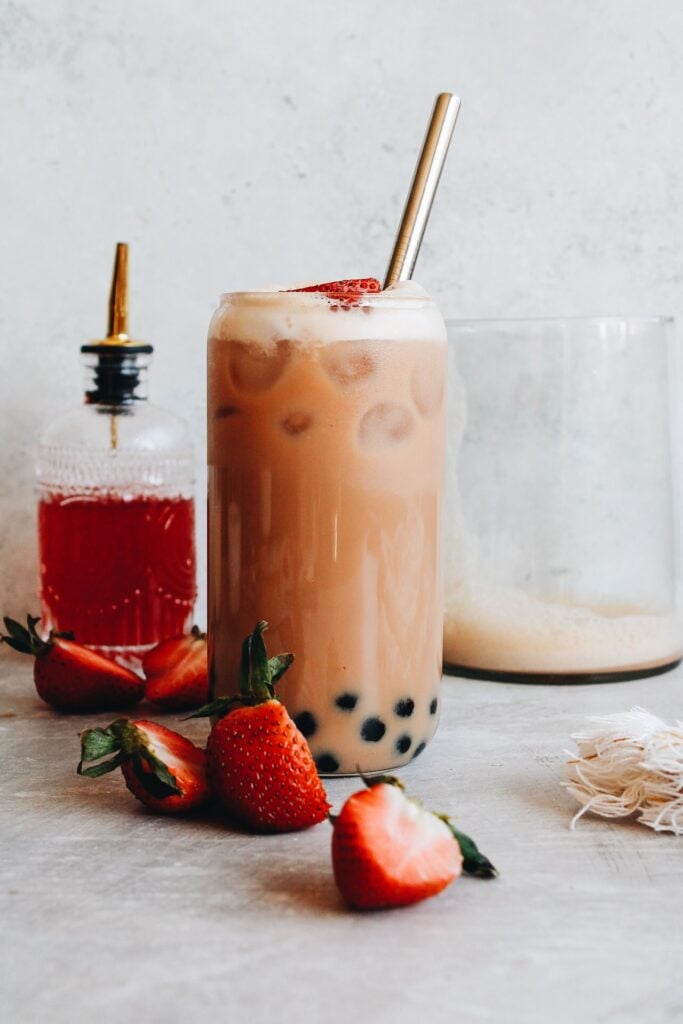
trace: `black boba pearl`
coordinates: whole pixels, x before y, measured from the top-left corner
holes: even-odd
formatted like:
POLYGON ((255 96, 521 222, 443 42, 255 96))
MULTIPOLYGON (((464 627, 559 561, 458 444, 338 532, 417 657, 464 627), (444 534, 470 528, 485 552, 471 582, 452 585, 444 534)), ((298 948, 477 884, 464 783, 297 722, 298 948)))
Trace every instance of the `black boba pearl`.
POLYGON ((430 704, 429 711, 431 715, 435 715, 438 707, 438 698, 433 698, 430 704))
POLYGON ((317 722, 313 714, 307 711, 303 711, 294 718, 294 723, 305 738, 311 737, 317 731, 317 722))
POLYGON ((363 739, 369 742, 377 742, 382 739, 386 731, 386 727, 379 717, 372 717, 365 719, 361 727, 361 735, 363 739))
POLYGON ((337 707, 344 711, 352 711, 356 706, 358 702, 358 695, 349 692, 345 692, 336 698, 335 703, 337 707))
POLYGON ((411 746, 412 740, 410 736, 406 734, 402 734, 397 740, 395 746, 398 753, 403 754, 407 752, 411 746))
POLYGON ((416 748, 413 754, 412 760, 414 759, 422 753, 426 746, 426 742, 421 742, 416 748))
POLYGON ((315 757, 315 762, 317 770, 322 773, 331 773, 336 772, 339 768, 339 762, 331 753, 325 753, 315 757))
POLYGON ((400 717, 410 717, 414 711, 415 703, 411 698, 405 698, 398 701, 395 705, 394 710, 396 715, 400 717))

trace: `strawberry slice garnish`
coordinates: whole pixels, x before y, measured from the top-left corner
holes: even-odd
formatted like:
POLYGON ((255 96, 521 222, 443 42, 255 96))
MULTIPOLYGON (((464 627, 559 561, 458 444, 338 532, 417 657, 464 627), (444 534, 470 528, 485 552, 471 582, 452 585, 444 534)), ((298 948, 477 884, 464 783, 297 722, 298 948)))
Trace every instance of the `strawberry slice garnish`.
POLYGON ((195 625, 190 634, 168 638, 150 650, 143 659, 142 666, 146 680, 145 697, 151 702, 168 710, 187 710, 201 707, 209 699, 208 667, 206 635, 195 625))
POLYGON ((210 795, 205 772, 205 753, 188 739, 173 731, 151 721, 119 719, 107 727, 87 730, 81 734, 81 758, 77 770, 79 775, 95 778, 121 767, 127 787, 134 796, 151 809, 164 813, 179 813, 191 810, 205 803, 210 795))
POLYGON ((268 623, 261 621, 244 641, 239 675, 240 691, 238 695, 216 700, 191 717, 221 716, 212 729, 207 745, 207 772, 212 787, 229 813, 248 827, 261 832, 284 832, 305 829, 321 821, 327 816, 329 805, 307 742, 275 694, 275 685, 295 659, 288 653, 268 658, 262 634, 268 623))
POLYGON ((338 816, 333 817, 332 858, 335 881, 344 899, 353 907, 359 909, 378 909, 408 905, 438 894, 465 870, 480 877, 493 878, 497 871, 480 852, 472 840, 454 828, 448 819, 428 811, 417 801, 406 796, 402 784, 392 776, 365 779, 368 788, 353 795, 347 800, 338 816))
POLYGON ((34 679, 38 695, 55 709, 62 712, 86 712, 122 709, 138 703, 144 695, 144 682, 136 674, 88 648, 75 642, 71 633, 51 632, 47 640, 43 640, 35 630, 39 618, 27 615, 27 628, 8 617, 4 618, 7 635, 0 634, 0 640, 17 651, 35 656, 34 679))
POLYGON ((378 279, 372 278, 363 278, 361 279, 346 279, 307 286, 288 290, 294 292, 322 293, 332 300, 334 300, 343 307, 358 304, 363 295, 369 293, 376 293, 381 291, 381 285, 378 279))

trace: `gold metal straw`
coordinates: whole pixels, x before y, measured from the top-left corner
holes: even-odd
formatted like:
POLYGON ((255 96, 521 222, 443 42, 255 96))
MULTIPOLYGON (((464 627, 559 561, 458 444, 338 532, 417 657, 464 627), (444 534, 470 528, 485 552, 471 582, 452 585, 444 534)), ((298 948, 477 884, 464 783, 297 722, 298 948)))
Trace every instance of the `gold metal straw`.
POLYGON ((442 93, 437 96, 432 116, 414 175, 397 238, 387 271, 384 288, 402 280, 409 280, 412 275, 437 188, 460 107, 459 97, 449 93, 442 93))

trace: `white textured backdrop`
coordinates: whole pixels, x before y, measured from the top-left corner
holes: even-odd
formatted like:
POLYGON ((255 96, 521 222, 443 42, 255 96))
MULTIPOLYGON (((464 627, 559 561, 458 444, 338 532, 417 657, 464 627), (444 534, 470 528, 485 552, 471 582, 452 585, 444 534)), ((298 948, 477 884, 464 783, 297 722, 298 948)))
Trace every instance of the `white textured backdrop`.
POLYGON ((132 332, 158 346, 152 383, 154 399, 183 412, 192 424, 203 461, 204 340, 210 314, 220 291, 294 279, 382 274, 434 93, 451 89, 464 100, 460 120, 416 277, 435 293, 449 316, 671 312, 683 319, 683 59, 683 6, 679 0, 339 0, 335 3, 304 0, 110 0, 85 4, 72 0, 0 0, 1 205, 0 332, 0 610, 17 612, 36 605, 35 525, 32 468, 34 440, 43 421, 80 398, 79 344, 103 331, 113 243, 120 239, 132 243, 132 332))

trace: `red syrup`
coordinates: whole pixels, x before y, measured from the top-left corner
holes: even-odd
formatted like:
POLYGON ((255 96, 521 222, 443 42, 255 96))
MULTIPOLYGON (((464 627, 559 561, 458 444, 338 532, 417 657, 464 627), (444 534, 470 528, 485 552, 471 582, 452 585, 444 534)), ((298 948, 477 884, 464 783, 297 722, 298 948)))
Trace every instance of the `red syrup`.
POLYGON ((73 630, 76 640, 90 646, 128 649, 151 645, 167 637, 186 632, 191 625, 196 594, 196 566, 194 532, 194 503, 192 499, 135 497, 130 499, 112 495, 54 494, 40 499, 39 508, 42 620, 43 629, 73 630))

